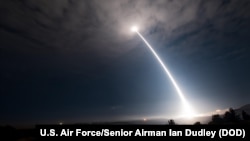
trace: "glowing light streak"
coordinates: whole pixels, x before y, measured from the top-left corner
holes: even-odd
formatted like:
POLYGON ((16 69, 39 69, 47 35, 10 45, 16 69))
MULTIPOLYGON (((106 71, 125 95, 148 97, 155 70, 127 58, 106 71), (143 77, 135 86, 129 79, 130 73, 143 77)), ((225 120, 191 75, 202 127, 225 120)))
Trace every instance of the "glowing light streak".
POLYGON ((192 118, 194 115, 195 117, 193 109, 191 107, 184 96, 184 95, 181 90, 177 84, 175 80, 168 69, 167 68, 166 66, 158 55, 152 47, 147 41, 139 32, 137 27, 135 26, 134 25, 131 29, 131 31, 136 32, 139 36, 145 43, 150 50, 154 55, 155 57, 158 61, 170 79, 176 90, 180 98, 183 103, 184 109, 185 107, 184 113, 185 111, 184 115, 185 117, 192 118))

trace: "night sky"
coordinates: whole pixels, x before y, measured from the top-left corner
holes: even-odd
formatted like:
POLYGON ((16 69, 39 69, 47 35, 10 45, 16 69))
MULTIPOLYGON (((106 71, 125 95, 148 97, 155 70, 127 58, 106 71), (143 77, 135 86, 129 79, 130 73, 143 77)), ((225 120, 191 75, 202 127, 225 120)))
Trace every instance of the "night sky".
POLYGON ((95 121, 114 121, 156 117, 172 117, 177 116, 181 108, 181 102, 171 82, 153 55, 139 36, 131 32, 130 27, 135 24, 139 27, 140 32, 154 48, 171 72, 188 100, 199 114, 231 107, 235 108, 250 103, 250 1, 246 0, 90 0, 0 0, 0 124, 6 124, 19 125, 41 123, 77 123, 95 121))

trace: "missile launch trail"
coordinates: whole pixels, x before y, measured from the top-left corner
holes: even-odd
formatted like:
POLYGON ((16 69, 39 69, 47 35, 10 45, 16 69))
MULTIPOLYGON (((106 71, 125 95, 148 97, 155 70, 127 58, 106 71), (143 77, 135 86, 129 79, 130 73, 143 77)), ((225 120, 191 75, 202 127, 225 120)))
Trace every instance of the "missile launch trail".
POLYGON ((194 116, 194 112, 193 110, 187 101, 184 95, 181 90, 177 84, 175 80, 168 69, 167 68, 166 66, 161 59, 157 54, 150 44, 146 41, 146 40, 139 32, 137 28, 138 27, 132 27, 132 31, 137 33, 139 36, 145 43, 150 50, 154 55, 159 62, 166 73, 167 75, 170 79, 176 90, 182 102, 185 109, 184 110, 184 116, 187 117, 192 117, 194 116))

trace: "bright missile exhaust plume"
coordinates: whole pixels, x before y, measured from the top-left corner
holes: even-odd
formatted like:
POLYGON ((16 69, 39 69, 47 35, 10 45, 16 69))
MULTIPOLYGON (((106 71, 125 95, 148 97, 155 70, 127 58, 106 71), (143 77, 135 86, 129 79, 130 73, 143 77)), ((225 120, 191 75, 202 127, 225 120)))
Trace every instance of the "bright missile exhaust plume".
POLYGON ((136 26, 132 26, 131 29, 132 32, 138 32, 138 27, 136 26))
POLYGON ((182 92, 180 88, 173 77, 170 72, 167 68, 166 66, 158 55, 152 47, 140 33, 137 26, 132 26, 131 29, 132 32, 136 32, 139 36, 145 43, 150 50, 154 55, 155 57, 158 61, 164 70, 167 75, 170 79, 176 90, 182 102, 184 108, 183 109, 183 115, 181 115, 181 117, 190 118, 194 117, 195 116, 196 116, 194 111, 192 107, 190 105, 182 92))

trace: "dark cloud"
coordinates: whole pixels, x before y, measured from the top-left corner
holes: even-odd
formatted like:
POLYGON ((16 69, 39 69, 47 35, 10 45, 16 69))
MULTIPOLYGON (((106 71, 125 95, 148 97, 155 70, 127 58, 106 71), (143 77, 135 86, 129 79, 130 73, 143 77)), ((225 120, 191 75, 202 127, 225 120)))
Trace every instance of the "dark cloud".
POLYGON ((115 54, 125 53, 133 47, 132 37, 129 32, 129 27, 134 24, 138 24, 142 28, 141 31, 154 40, 163 45, 175 46, 184 42, 187 46, 198 40, 201 42, 206 42, 204 35, 215 40, 226 40, 227 36, 237 33, 241 30, 249 30, 248 26, 250 13, 248 11, 249 1, 203 1, 193 0, 183 1, 161 0, 151 1, 144 0, 132 1, 128 0, 118 1, 114 0, 100 1, 80 1, 76 0, 72 1, 67 0, 41 1, 24 0, 22 1, 1 1, 1 36, 10 36, 19 40, 26 40, 23 42, 31 42, 42 48, 54 48, 62 50, 75 50, 84 52, 91 51, 107 56, 111 56, 115 54))

